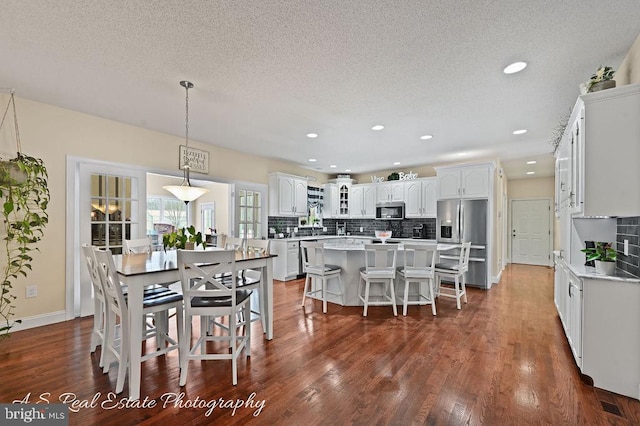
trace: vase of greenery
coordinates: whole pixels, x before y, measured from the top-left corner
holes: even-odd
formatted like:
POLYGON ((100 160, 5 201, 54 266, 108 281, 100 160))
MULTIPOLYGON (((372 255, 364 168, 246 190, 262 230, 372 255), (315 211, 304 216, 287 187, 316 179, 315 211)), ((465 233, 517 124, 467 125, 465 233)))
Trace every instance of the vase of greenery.
POLYGON ((206 248, 206 241, 204 240, 201 232, 196 232, 194 225, 188 227, 184 227, 172 232, 163 235, 163 246, 165 251, 169 248, 192 250, 200 245, 204 248, 206 248))
POLYGON ((608 275, 613 275, 615 271, 617 254, 616 250, 611 247, 611 243, 596 242, 595 247, 582 249, 581 251, 585 253, 587 261, 595 261, 596 272, 608 275))

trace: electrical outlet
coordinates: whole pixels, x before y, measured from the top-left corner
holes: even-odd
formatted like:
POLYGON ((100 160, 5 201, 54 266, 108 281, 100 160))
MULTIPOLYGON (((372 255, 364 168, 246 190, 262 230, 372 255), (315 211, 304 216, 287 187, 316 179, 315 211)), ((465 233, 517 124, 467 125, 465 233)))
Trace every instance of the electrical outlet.
POLYGON ((37 286, 35 285, 29 285, 27 286, 26 287, 26 298, 32 298, 37 297, 37 286))

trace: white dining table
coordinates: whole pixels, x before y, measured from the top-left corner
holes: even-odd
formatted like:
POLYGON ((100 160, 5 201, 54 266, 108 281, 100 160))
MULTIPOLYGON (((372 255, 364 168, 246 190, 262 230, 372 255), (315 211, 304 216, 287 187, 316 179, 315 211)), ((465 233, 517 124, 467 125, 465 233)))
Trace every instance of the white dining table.
MULTIPOLYGON (((122 283, 128 286, 128 306, 131 342, 141 342, 143 333, 142 325, 143 291, 144 287, 154 284, 176 282, 180 280, 176 250, 134 254, 120 255, 114 255, 114 260, 118 274, 122 283)), ((239 269, 262 269, 262 275, 260 291, 261 305, 265 308, 261 314, 262 327, 267 340, 273 339, 273 259, 275 255, 265 254, 249 251, 236 251, 236 261, 239 269)), ((129 363, 129 399, 136 400, 140 399, 141 363, 141 344, 130 344, 129 363)))

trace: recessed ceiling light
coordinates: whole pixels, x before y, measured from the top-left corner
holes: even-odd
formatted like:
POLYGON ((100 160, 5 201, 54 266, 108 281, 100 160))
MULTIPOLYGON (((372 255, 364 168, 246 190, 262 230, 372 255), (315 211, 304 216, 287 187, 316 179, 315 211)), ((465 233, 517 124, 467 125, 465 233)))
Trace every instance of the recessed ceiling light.
POLYGON ((527 129, 518 129, 520 130, 516 130, 512 132, 515 135, 519 135, 523 134, 527 132, 527 129))
POLYGON ((464 156, 468 154, 465 152, 461 152, 456 155, 460 156, 464 156))
POLYGON ((384 129, 384 126, 382 125, 373 125, 371 129, 375 131, 378 131, 384 129))
POLYGON ((345 172, 351 172, 351 169, 345 169, 345 172))
POLYGON ((528 175, 532 175, 536 173, 533 171, 529 171, 525 173, 528 175))
POLYGON ((311 158, 307 161, 311 162, 315 162, 318 160, 314 158, 311 158))
POLYGON ((532 161, 527 161, 526 164, 529 165, 535 164, 538 162, 534 160, 530 160, 532 161))
POLYGON ((395 162, 392 164, 396 166, 401 164, 401 162, 395 162))
POLYGON ((516 62, 511 64, 504 68, 503 72, 506 74, 511 74, 516 73, 521 71, 527 66, 527 62, 516 62))
POLYGON ((331 165, 328 167, 332 168, 336 168, 338 166, 334 165, 331 165))
POLYGON ((428 134, 426 135, 424 135, 419 138, 422 140, 428 140, 432 138, 433 136, 428 134))
POLYGON ((308 133, 306 136, 309 138, 317 138, 318 136, 318 134, 314 133, 308 133))

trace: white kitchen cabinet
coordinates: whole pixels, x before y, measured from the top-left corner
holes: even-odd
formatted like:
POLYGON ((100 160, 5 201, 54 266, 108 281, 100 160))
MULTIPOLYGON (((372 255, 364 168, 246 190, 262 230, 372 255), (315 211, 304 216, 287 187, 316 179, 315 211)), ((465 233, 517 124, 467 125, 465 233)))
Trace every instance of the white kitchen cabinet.
POLYGON ((640 91, 640 84, 633 84, 580 96, 575 105, 565 133, 565 138, 571 143, 570 158, 570 209, 573 214, 588 216, 636 216, 640 214, 640 194, 635 185, 640 179, 640 169, 637 165, 640 154, 640 91))
POLYGON ((324 198, 323 199, 323 218, 339 218, 339 210, 340 202, 339 204, 338 184, 331 183, 323 185, 324 198))
POLYGON ((274 239, 270 241, 270 252, 276 255, 273 264, 273 277, 278 280, 285 281, 295 279, 300 274, 299 241, 281 240, 274 239))
POLYGON ((404 201, 404 181, 389 181, 391 182, 378 183, 376 186, 376 203, 395 202, 400 202, 404 201))
POLYGON ((404 186, 405 190, 405 217, 408 218, 435 217, 437 213, 437 178, 431 178, 419 179, 406 181, 404 186))
POLYGON ((567 285, 568 294, 567 305, 567 336, 575 361, 579 368, 582 368, 582 338, 583 330, 582 326, 583 304, 583 283, 581 279, 574 275, 568 269, 566 275, 568 280, 567 285))
POLYGON ((436 167, 438 195, 438 199, 469 198, 488 198, 491 191, 490 185, 493 168, 492 164, 482 164, 478 165, 468 165, 456 166, 436 167))
POLYGON ((355 185, 351 186, 350 198, 349 215, 350 218, 375 218, 376 200, 376 184, 362 184, 360 185, 355 185))
POLYGON ((301 177, 279 173, 274 173, 269 175, 269 216, 287 216, 291 217, 302 216, 307 216, 308 212, 307 199, 307 180, 301 177))

